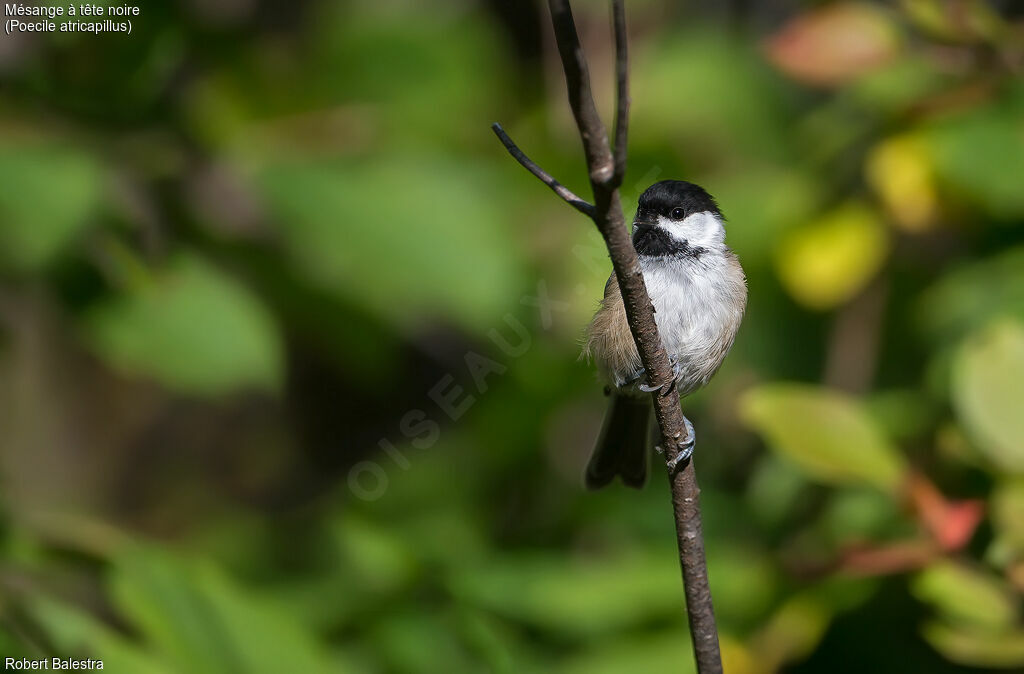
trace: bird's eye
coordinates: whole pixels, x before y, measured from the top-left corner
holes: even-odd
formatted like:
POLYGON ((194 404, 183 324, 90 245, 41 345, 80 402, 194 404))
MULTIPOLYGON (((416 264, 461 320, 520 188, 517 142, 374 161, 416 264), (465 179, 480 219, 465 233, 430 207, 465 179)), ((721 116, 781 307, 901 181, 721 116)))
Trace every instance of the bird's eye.
POLYGON ((679 220, 683 218, 684 214, 684 209, 678 207, 671 210, 670 217, 675 220, 679 220))

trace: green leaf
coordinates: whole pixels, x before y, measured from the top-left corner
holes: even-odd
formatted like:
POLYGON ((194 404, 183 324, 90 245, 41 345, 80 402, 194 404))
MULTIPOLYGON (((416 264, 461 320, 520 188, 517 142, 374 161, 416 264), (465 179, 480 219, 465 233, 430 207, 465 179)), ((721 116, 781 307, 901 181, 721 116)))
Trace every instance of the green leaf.
POLYGON ((407 543, 390 531, 373 523, 354 516, 349 516, 333 524, 332 532, 341 553, 349 566, 348 572, 351 578, 360 584, 361 590, 370 591, 381 597, 410 583, 416 570, 416 560, 407 543))
POLYGON ((757 521, 776 527, 782 526, 799 503, 808 485, 806 475, 791 462, 786 461, 773 454, 767 454, 760 458, 747 486, 746 497, 751 514, 757 521))
POLYGON ((810 476, 820 481, 833 484, 850 484, 867 483, 886 490, 894 490, 899 484, 905 471, 904 460, 857 401, 848 396, 825 388, 796 384, 772 384, 754 388, 745 395, 741 403, 741 413, 745 423, 764 435, 771 446, 798 465, 810 476))
POLYGON ((930 565, 913 579, 910 589, 918 599, 932 605, 951 623, 962 623, 985 628, 1002 628, 1012 626, 1017 618, 1018 608, 1008 588, 997 578, 980 570, 950 561, 939 561, 930 565))
POLYGON ((769 610, 780 584, 778 574, 771 558, 764 551, 748 546, 737 546, 710 545, 707 551, 708 567, 714 570, 708 574, 712 593, 715 600, 715 613, 730 626, 746 620, 745 624, 752 624, 769 610))
POLYGON ((116 672, 130 672, 140 674, 169 674, 175 670, 152 654, 147 652, 128 641, 94 617, 78 609, 40 597, 29 603, 28 611, 44 630, 47 636, 60 650, 59 655, 79 660, 88 657, 103 660, 104 670, 116 672))
POLYGON ((297 621, 275 604, 254 597, 232 582, 216 568, 208 564, 187 563, 155 548, 136 547, 127 549, 114 560, 110 583, 115 605, 149 643, 184 671, 214 674, 231 671, 252 674, 269 674, 287 671, 316 672, 338 672, 338 665, 297 621))
POLYGON ((998 255, 967 265, 948 273, 922 295, 918 310, 924 330, 937 341, 952 342, 989 323, 996 317, 1010 315, 1024 321, 1024 247, 1016 247, 998 255))
POLYGON ((127 550, 115 559, 109 585, 113 601, 121 614, 145 638, 146 642, 163 654, 169 661, 188 666, 190 670, 199 673, 238 670, 241 655, 234 651, 235 645, 226 638, 225 627, 211 610, 209 599, 199 590, 195 571, 178 562, 169 553, 139 548, 127 550))
POLYGON ((823 536, 839 545, 852 539, 861 540, 880 540, 895 527, 906 522, 897 503, 887 495, 870 488, 860 487, 851 487, 836 493, 825 506, 817 525, 823 536))
POLYGON ((900 113, 926 96, 942 88, 943 81, 934 62, 922 54, 910 53, 887 64, 878 70, 871 72, 851 83, 848 93, 854 100, 870 109, 884 111, 888 113, 900 113))
POLYGON ((1016 668, 1024 666, 1024 630, 1015 630, 1007 632, 998 632, 951 626, 938 622, 930 622, 922 630, 924 638, 948 660, 961 664, 978 667, 1007 668, 1016 668))
POLYGON ((506 62, 500 47, 500 34, 483 13, 434 8, 410 1, 395 5, 372 3, 339 4, 327 3, 313 10, 318 14, 308 38, 312 48, 313 66, 298 74, 307 88, 319 93, 330 107, 340 100, 358 102, 358 106, 373 105, 372 112, 367 117, 371 135, 378 135, 377 140, 407 147, 413 144, 443 149, 477 135, 456 120, 486 119, 502 109, 497 103, 508 95, 505 84, 512 73, 505 73, 506 62), (439 42, 435 37, 443 32, 447 38, 439 42), (378 55, 372 59, 365 58, 370 51, 378 55))
POLYGON ((0 266, 23 272, 35 270, 47 264, 67 246, 90 222, 98 208, 102 192, 102 169, 91 156, 67 147, 7 147, 0 148, 0 222, 0 266))
POLYGON ((728 157, 788 158, 792 149, 785 141, 788 121, 785 83, 771 71, 753 45, 714 25, 694 26, 684 34, 674 31, 664 34, 672 38, 638 44, 638 58, 646 66, 634 70, 630 89, 635 101, 644 101, 644 124, 637 124, 631 135, 631 144, 639 153, 656 148, 660 157, 665 157, 665 148, 685 148, 684 161, 728 157), (694 91, 714 91, 716 95, 694 96, 694 91))
POLYGON ((678 613, 678 595, 665 589, 678 582, 678 562, 673 554, 652 554, 618 558, 603 558, 573 561, 551 556, 528 556, 510 557, 485 567, 454 573, 449 582, 454 593, 468 603, 535 626, 576 637, 584 637, 612 631, 650 619, 669 617, 678 613))
POLYGON ((467 607, 462 607, 457 616, 457 627, 462 639, 486 666, 487 671, 497 674, 506 674, 527 669, 524 662, 529 656, 519 638, 505 622, 490 614, 467 607))
POLYGON ((962 345, 954 361, 952 383, 952 400, 957 413, 981 452, 1002 469, 1016 473, 1024 473, 1024 416, 1021 412, 1021 405, 1024 400, 1024 323, 1013 319, 1005 319, 997 322, 975 334, 962 345))
POLYGON ((218 395, 248 387, 271 389, 279 384, 283 367, 280 341, 272 318, 255 296, 239 283, 200 258, 180 253, 142 283, 88 311, 83 320, 82 328, 85 339, 104 358, 124 373, 153 378, 169 388, 192 394, 218 395))
POLYGON ((475 167, 438 160, 419 162, 393 156, 387 161, 360 163, 330 161, 286 162, 266 166, 260 179, 283 232, 288 250, 296 265, 316 283, 402 326, 440 313, 476 328, 488 327, 519 298, 521 277, 516 256, 509 251, 513 242, 495 205, 501 201, 475 167), (451 186, 458 186, 458 198, 453 198, 451 186))
POLYGON ((991 520, 995 531, 995 539, 989 554, 1001 559, 995 559, 1000 564, 1024 558, 1024 480, 1014 480, 998 485, 991 496, 990 503, 991 520))
POLYGON ((1007 100, 995 105, 973 106, 965 113, 938 123, 930 130, 931 142, 940 174, 945 180, 968 196, 975 205, 998 218, 1015 219, 1024 215, 1024 192, 1021 188, 1020 178, 1024 173, 1024 107, 1020 100, 1007 100))
POLYGON ((368 638, 389 665, 388 671, 402 672, 410 674, 433 674, 437 672, 454 672, 485 671, 471 655, 458 637, 457 628, 451 616, 443 612, 403 611, 392 611, 370 627, 368 638))
POLYGON ((864 402, 865 407, 887 436, 895 440, 909 439, 922 436, 928 432, 935 420, 937 413, 932 407, 930 397, 915 389, 891 389, 873 392, 864 402))
POLYGON ((566 659, 554 671, 564 674, 619 674, 623 672, 677 672, 683 674, 696 671, 691 644, 684 631, 673 630, 639 636, 624 636, 586 649, 578 655, 566 659))
POLYGON ((809 599, 815 601, 830 613, 837 614, 852 611, 867 604, 879 591, 880 581, 876 578, 841 576, 832 576, 821 581, 814 586, 803 592, 809 599))

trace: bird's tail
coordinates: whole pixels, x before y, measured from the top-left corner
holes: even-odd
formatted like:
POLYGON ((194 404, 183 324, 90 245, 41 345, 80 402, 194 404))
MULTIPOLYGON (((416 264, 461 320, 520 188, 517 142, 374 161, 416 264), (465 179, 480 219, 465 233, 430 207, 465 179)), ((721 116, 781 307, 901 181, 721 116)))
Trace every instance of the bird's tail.
POLYGON ((637 399, 612 393, 601 432, 585 473, 585 485, 590 489, 600 488, 612 481, 616 475, 620 476, 624 484, 638 489, 644 485, 647 473, 649 424, 651 405, 650 399, 637 399))

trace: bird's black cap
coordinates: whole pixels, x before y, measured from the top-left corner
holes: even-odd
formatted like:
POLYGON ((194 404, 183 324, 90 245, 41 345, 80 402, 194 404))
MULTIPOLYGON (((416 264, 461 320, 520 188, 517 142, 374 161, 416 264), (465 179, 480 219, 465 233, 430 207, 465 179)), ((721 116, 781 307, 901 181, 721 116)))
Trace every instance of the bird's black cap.
POLYGON ((637 221, 654 220, 660 215, 668 217, 675 208, 683 208, 683 219, 691 214, 709 211, 720 217, 723 215, 713 197, 701 187, 693 183, 679 180, 663 180, 652 185, 639 197, 637 221))

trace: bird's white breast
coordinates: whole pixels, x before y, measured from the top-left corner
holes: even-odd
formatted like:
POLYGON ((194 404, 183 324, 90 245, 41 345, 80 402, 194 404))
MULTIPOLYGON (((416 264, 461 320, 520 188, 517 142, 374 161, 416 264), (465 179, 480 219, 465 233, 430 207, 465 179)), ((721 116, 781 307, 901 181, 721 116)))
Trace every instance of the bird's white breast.
POLYGON ((641 270, 655 309, 655 318, 661 338, 669 355, 677 364, 677 380, 682 395, 704 386, 717 370, 733 342, 745 309, 746 289, 742 272, 735 260, 715 251, 709 251, 697 258, 679 260, 660 258, 646 260, 641 257, 641 270))

